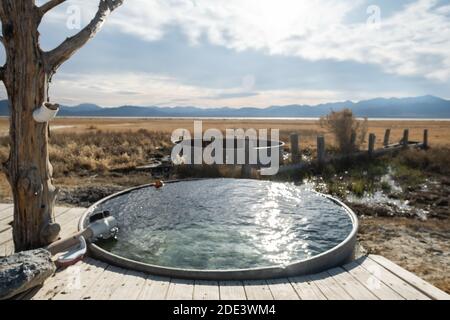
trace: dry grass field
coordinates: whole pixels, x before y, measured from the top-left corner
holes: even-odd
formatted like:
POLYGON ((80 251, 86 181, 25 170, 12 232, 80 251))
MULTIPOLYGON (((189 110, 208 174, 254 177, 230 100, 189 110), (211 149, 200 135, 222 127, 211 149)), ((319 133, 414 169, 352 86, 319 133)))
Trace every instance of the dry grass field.
MULTIPOLYGON (((115 169, 125 166, 143 165, 150 157, 161 152, 167 153, 171 147, 170 137, 172 132, 177 129, 182 128, 193 132, 193 119, 146 119, 112 118, 101 119, 97 118, 59 118, 51 124, 51 144, 50 151, 53 162, 56 163, 55 172, 56 176, 80 169, 96 171, 115 169)), ((203 130, 214 128, 224 131, 228 129, 280 129, 280 139, 286 143, 286 149, 289 150, 289 135, 293 132, 299 133, 301 149, 316 150, 316 139, 318 135, 324 135, 328 149, 333 149, 336 145, 332 134, 320 125, 318 120, 279 120, 253 119, 249 120, 233 119, 209 119, 203 121, 203 130)), ((429 129, 429 139, 431 144, 435 146, 450 144, 450 121, 380 121, 369 121, 368 133, 373 133, 377 136, 376 145, 381 148, 384 135, 386 129, 391 129, 391 142, 398 142, 402 137, 404 129, 410 129, 410 140, 419 141, 423 140, 423 129, 429 129)), ((8 118, 0 118, 0 157, 4 160, 8 152, 8 145, 7 138, 9 127, 8 118)), ((362 148, 368 147, 363 144, 362 148)))
MULTIPOLYGON (((51 135, 50 154, 56 180, 61 182, 74 184, 73 176, 100 175, 110 170, 125 168, 147 164, 150 159, 163 155, 169 155, 172 145, 170 140, 171 134, 175 129, 182 128, 193 132, 193 119, 146 119, 112 118, 101 119, 97 118, 59 118, 51 124, 51 135)), ((325 135, 327 147, 331 150, 335 148, 335 143, 333 135, 320 125, 318 120, 253 119, 249 120, 233 119, 209 119, 203 120, 203 130, 214 128, 224 131, 226 129, 280 129, 280 139, 286 143, 286 150, 289 150, 289 135, 293 132, 299 133, 301 149, 313 152, 316 148, 316 139, 318 135, 325 135)), ((430 144, 436 147, 450 144, 450 121, 380 121, 369 121, 368 133, 375 133, 377 137, 377 146, 381 147, 385 130, 391 129, 391 142, 398 142, 402 137, 404 129, 408 128, 410 132, 410 140, 422 141, 423 135, 423 129, 429 129, 429 136, 430 144)), ((8 153, 8 136, 9 123, 7 118, 0 118, 0 160, 6 160, 8 153)), ((0 185, 0 196, 7 199, 8 187, 1 178, 0 185)))
MULTIPOLYGON (((181 128, 193 131, 193 119, 149 119, 111 118, 102 119, 96 118, 59 118, 50 125, 54 132, 60 133, 64 132, 77 133, 95 132, 97 130, 112 132, 133 132, 144 129, 169 135, 176 129, 181 128)), ((328 143, 333 143, 333 137, 322 128, 317 120, 310 120, 260 119, 243 120, 239 119, 203 119, 203 130, 214 128, 221 130, 242 128, 246 129, 250 128, 259 129, 280 129, 282 139, 287 143, 289 132, 299 132, 305 147, 314 147, 317 134, 324 134, 328 143)), ((445 145, 450 144, 450 121, 392 120, 375 120, 369 122, 369 132, 377 135, 377 143, 381 145, 385 130, 389 128, 392 129, 391 137, 393 141, 400 141, 404 129, 410 129, 410 140, 421 140, 423 135, 423 129, 430 129, 430 141, 435 145, 445 145)), ((7 118, 0 118, 0 135, 7 135, 9 124, 7 118)))
MULTIPOLYGON (((106 183, 114 183, 120 186, 129 186, 149 182, 148 176, 139 175, 109 175, 110 170, 124 169, 147 164, 151 159, 165 155, 169 155, 172 145, 170 140, 171 134, 174 130, 182 128, 193 132, 193 119, 167 119, 95 118, 57 118, 51 125, 50 157, 54 168, 54 174, 56 185, 65 186, 102 185, 106 183)), ((286 144, 286 150, 289 150, 289 135, 293 132, 300 133, 300 143, 302 150, 314 154, 316 147, 316 139, 318 135, 325 135, 327 148, 331 150, 335 148, 335 143, 333 135, 320 125, 318 120, 252 119, 248 120, 236 119, 209 119, 203 120, 203 130, 214 128, 224 131, 226 129, 280 129, 280 137, 286 144)), ((377 146, 381 146, 385 130, 391 128, 391 142, 398 142, 402 137, 404 128, 410 129, 410 140, 422 140, 424 128, 429 129, 431 146, 450 145, 450 122, 446 121, 369 121, 368 132, 377 134, 377 146)), ((0 160, 5 161, 8 155, 8 138, 9 122, 7 118, 0 118, 0 160)), ((0 198, 4 200, 11 200, 9 187, 3 175, 0 175, 0 198)))
MULTIPOLYGON (((163 154, 170 154, 171 142, 171 134, 174 130, 182 128, 188 130, 193 133, 193 119, 150 119, 108 118, 104 119, 94 118, 59 118, 51 124, 51 138, 50 153, 56 178, 87 170, 98 173, 103 171, 146 164, 150 158, 163 154)), ((289 139, 290 133, 294 132, 299 133, 301 149, 315 152, 317 135, 325 135, 327 147, 331 150, 335 148, 334 136, 319 124, 318 120, 271 120, 209 119, 203 121, 203 130, 214 128, 224 131, 228 129, 280 129, 280 139, 286 143, 286 150, 290 150, 289 139)), ((381 147, 385 130, 391 128, 391 142, 398 142, 402 137, 404 129, 408 128, 410 132, 410 140, 419 141, 423 140, 423 129, 429 129, 429 141, 434 146, 450 144, 450 122, 444 121, 369 121, 368 133, 374 133, 377 137, 377 147, 381 147)), ((9 123, 7 118, 0 118, 0 159, 6 160, 8 152, 8 136, 9 123)), ((5 190, 0 186, 0 192, 5 190)), ((361 147, 366 148, 367 144, 361 147)))

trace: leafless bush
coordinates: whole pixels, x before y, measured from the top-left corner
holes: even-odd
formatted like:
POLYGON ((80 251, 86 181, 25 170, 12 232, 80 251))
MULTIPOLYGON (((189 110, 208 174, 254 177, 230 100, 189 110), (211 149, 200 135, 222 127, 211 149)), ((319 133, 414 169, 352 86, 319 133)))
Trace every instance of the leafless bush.
POLYGON ((358 121, 354 116, 352 110, 348 109, 344 109, 340 111, 333 111, 327 115, 320 118, 320 125, 330 131, 334 135, 340 152, 345 153, 349 153, 355 151, 355 149, 359 149, 360 145, 364 142, 367 134, 368 126, 367 118, 362 121, 358 121), (352 142, 352 135, 355 134, 355 140, 352 142))

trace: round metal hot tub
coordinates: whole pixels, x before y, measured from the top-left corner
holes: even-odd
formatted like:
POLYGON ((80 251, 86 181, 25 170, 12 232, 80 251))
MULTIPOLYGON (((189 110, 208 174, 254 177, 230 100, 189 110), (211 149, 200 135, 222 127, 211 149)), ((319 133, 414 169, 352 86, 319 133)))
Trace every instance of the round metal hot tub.
POLYGON ((316 273, 343 264, 353 258, 358 226, 357 218, 350 208, 338 200, 294 184, 257 180, 235 179, 199 179, 168 182, 161 190, 149 185, 132 188, 105 198, 87 209, 79 224, 80 229, 87 226, 91 214, 107 209, 118 220, 120 231, 116 240, 89 245, 91 255, 110 264, 156 275, 178 278, 210 280, 244 280, 267 279, 316 273))

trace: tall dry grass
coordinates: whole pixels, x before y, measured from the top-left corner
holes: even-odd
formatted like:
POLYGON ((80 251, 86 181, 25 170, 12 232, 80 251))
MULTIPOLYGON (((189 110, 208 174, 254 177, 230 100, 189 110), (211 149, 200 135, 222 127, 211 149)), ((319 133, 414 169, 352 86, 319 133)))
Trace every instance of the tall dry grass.
POLYGON ((436 174, 449 177, 450 175, 450 161, 449 163, 450 147, 448 146, 444 146, 442 147, 438 147, 432 148, 428 150, 414 150, 412 149, 405 151, 398 156, 397 160, 399 163, 411 168, 418 170, 421 172, 433 173, 436 174))
MULTIPOLYGON (((95 173, 102 173, 109 170, 127 168, 147 164, 150 158, 161 157, 169 152, 171 147, 170 136, 164 133, 151 131, 142 129, 135 131, 115 132, 96 130, 90 130, 83 133, 76 133, 68 132, 52 134, 50 138, 49 150, 50 156, 50 160, 54 169, 54 177, 58 177, 72 174, 95 173)), ((7 159, 9 150, 9 137, 2 137, 0 140, 0 157, 3 162, 7 159)))

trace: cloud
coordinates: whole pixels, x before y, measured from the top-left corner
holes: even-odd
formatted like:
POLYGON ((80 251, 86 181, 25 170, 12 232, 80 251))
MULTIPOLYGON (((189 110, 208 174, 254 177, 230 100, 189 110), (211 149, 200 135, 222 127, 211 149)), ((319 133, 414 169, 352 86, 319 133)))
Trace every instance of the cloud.
POLYGON ((247 92, 249 93, 244 92, 240 93, 239 92, 237 93, 223 93, 216 96, 214 98, 219 100, 224 99, 238 98, 253 97, 258 95, 260 93, 254 92, 247 92))
POLYGON ((373 28, 365 22, 370 18, 363 5, 364 1, 314 0, 307 1, 291 0, 229 0, 225 1, 199 0, 133 0, 128 2, 114 14, 110 22, 112 27, 146 41, 154 41, 162 38, 169 28, 176 26, 183 30, 190 43, 194 45, 206 39, 210 43, 238 51, 249 50, 261 50, 271 55, 297 56, 312 61, 326 60, 347 61, 379 65, 385 72, 405 76, 419 76, 438 81, 450 80, 450 5, 443 5, 437 0, 418 0, 386 18, 383 17, 383 7, 381 7, 381 21, 380 28, 373 28), (356 10, 360 10, 361 22, 346 23, 346 17, 356 10), (433 59, 433 63, 427 64, 428 59, 433 59))
MULTIPOLYGON (((109 106, 128 104, 150 105, 249 106, 264 106, 297 103, 313 104, 330 101, 367 99, 378 96, 395 97, 433 94, 447 97, 450 80, 450 6, 447 0, 406 0, 394 2, 387 0, 378 1, 381 11, 381 24, 376 29, 366 23, 372 12, 366 10, 372 2, 367 0, 346 1, 342 0, 126 0, 124 5, 111 16, 100 34, 59 70, 51 86, 52 99, 68 104, 91 102, 109 106)), ((67 27, 78 7, 82 25, 87 24, 96 11, 98 0, 69 0, 45 16, 41 29, 43 50, 50 49, 77 31, 67 27)), ((0 96, 5 92, 0 85, 0 96)))
MULTIPOLYGON (((135 105, 183 106, 216 107, 220 106, 239 107, 245 106, 266 107, 273 105, 306 104, 316 104, 334 101, 346 100, 349 96, 359 99, 377 97, 374 93, 360 92, 356 93, 344 91, 322 90, 307 90, 289 89, 269 90, 247 93, 243 92, 241 87, 222 89, 214 89, 184 84, 169 76, 141 73, 119 72, 121 73, 83 74, 66 73, 56 74, 54 83, 51 87, 50 94, 52 100, 64 104, 73 105, 82 102, 96 103, 104 106, 135 105)), ((387 92, 387 96, 409 96, 403 92, 387 92)))

